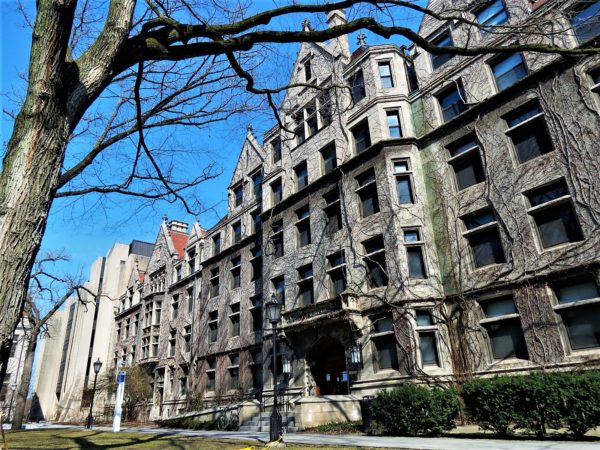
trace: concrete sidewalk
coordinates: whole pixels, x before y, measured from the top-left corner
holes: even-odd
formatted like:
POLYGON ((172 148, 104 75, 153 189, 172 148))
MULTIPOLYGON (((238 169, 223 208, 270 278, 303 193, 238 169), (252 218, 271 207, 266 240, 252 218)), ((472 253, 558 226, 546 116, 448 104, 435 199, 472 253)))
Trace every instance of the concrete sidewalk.
MULTIPOLYGON (((564 450, 600 450, 600 441, 590 442, 515 440, 461 438, 395 437, 366 436, 358 435, 332 435, 297 433, 293 433, 284 435, 284 442, 296 444, 304 444, 361 447, 416 450, 564 450)), ((203 431, 156 428, 132 427, 124 427, 121 431, 142 432, 160 434, 233 439, 238 440, 257 440, 265 442, 269 439, 268 433, 258 432, 203 431)), ((29 424, 26 428, 32 430, 36 429, 57 428, 83 429, 83 426, 76 426, 45 424, 29 424)), ((93 430, 106 431, 112 431, 112 427, 98 426, 93 430)))

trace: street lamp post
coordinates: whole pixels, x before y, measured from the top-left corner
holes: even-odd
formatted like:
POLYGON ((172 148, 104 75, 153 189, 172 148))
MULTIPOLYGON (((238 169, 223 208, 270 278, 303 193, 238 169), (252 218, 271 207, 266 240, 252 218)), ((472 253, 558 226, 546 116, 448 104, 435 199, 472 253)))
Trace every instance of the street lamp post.
POLYGON ((10 388, 11 388, 12 393, 11 394, 11 398, 9 406, 7 421, 7 422, 11 422, 11 417, 13 406, 14 397, 15 393, 17 387, 16 384, 12 384, 10 388))
POLYGON ((94 379, 92 395, 89 413, 87 419, 86 428, 91 430, 93 418, 92 414, 95 394, 96 390, 97 376, 102 367, 102 363, 98 357, 98 360, 93 363, 94 374, 94 379))
POLYGON ((270 441, 278 441, 281 435, 282 419, 278 409, 278 393, 277 370, 277 355, 276 351, 277 339, 277 325, 281 318, 281 313, 282 305, 274 293, 271 298, 265 305, 266 315, 272 326, 273 356, 273 384, 274 388, 273 405, 273 410, 270 419, 270 441))

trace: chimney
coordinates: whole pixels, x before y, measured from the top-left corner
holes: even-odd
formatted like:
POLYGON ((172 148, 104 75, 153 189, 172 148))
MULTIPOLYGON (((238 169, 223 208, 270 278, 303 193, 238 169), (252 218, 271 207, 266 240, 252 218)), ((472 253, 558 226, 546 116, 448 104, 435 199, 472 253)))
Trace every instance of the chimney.
MULTIPOLYGON (((341 55, 350 58, 350 50, 349 46, 348 35, 343 35, 339 37, 331 40, 330 46, 332 53, 336 56, 341 55)), ((333 10, 328 12, 327 17, 327 23, 329 28, 346 24, 347 22, 346 16, 344 10, 333 10)))
POLYGON ((187 233, 188 224, 187 223, 175 220, 171 220, 168 224, 168 227, 170 231, 172 231, 182 233, 187 233))

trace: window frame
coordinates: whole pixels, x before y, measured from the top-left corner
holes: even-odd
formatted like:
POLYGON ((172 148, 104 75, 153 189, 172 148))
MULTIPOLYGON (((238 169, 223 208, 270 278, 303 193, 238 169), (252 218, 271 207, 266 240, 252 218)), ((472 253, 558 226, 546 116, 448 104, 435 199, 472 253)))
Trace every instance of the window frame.
POLYGON ((307 161, 305 160, 295 165, 293 171, 294 169, 294 174, 296 189, 297 192, 305 188, 309 185, 309 177, 307 161))
POLYGON ((460 217, 463 223, 463 230, 462 235, 466 240, 470 250, 470 255, 471 265, 475 271, 476 270, 506 263, 506 255, 498 222, 496 213, 493 207, 490 205, 487 207, 471 212, 460 217), (490 234, 491 232, 495 232, 502 252, 502 260, 486 264, 478 265, 476 260, 477 260, 471 241, 475 237, 483 235, 486 233, 490 234), (494 220, 469 228, 466 222, 478 215, 485 215, 488 210, 492 215, 494 220))
POLYGON ((468 103, 466 102, 467 98, 462 79, 452 80, 452 81, 437 92, 434 96, 437 101, 440 113, 440 117, 444 124, 449 122, 469 109, 468 103), (442 99, 446 99, 455 91, 458 97, 458 101, 449 105, 444 107, 442 103, 442 99), (453 115, 448 116, 447 111, 451 111, 453 115), (456 106, 461 105, 463 106, 456 106))
MULTIPOLYGON (((447 27, 428 39, 432 44, 441 47, 454 46, 454 42, 450 28, 447 27), (450 43, 442 46, 438 44, 446 39, 449 39, 450 43)), ((456 56, 456 54, 450 53, 446 53, 434 54, 430 53, 430 59, 432 70, 436 71, 442 67, 456 56)))
POLYGON ((309 205, 304 205, 306 206, 300 208, 295 211, 297 218, 295 225, 297 233, 296 234, 296 247, 299 249, 308 245, 312 244, 312 237, 310 219, 310 209, 309 205), (304 233, 306 234, 306 239, 303 239, 304 233))
POLYGON ((418 361, 421 368, 443 368, 443 363, 440 348, 439 324, 431 308, 420 308, 415 310, 415 327, 414 329, 418 339, 419 344, 418 357, 418 361), (421 334, 432 334, 436 360, 436 363, 425 363, 423 359, 423 353, 421 347, 421 334), (431 324, 425 325, 420 325, 418 319, 419 314, 424 312, 430 315, 431 320, 431 324))
POLYGON ((457 192, 459 192, 486 181, 485 169, 482 156, 482 146, 473 132, 454 141, 446 146, 448 157, 447 162, 451 167, 454 174, 454 185, 457 192), (467 185, 465 185, 464 177, 458 177, 459 173, 467 167, 471 167, 474 176, 475 182, 467 185), (470 161, 472 162, 457 172, 457 166, 466 162, 464 161, 470 161), (469 143, 472 139, 475 145, 466 149, 462 149, 465 143, 469 143), (475 156, 477 159, 477 163, 473 164, 475 156), (458 150, 462 150, 455 154, 452 153, 458 150))
POLYGON ((398 346, 395 334, 395 327, 393 317, 390 317, 392 329, 380 331, 377 330, 377 322, 386 317, 387 316, 381 314, 370 318, 372 325, 370 328, 371 331, 369 337, 372 346, 373 364, 373 368, 375 372, 388 371, 399 371, 399 367, 400 359, 398 355, 398 346), (388 345, 394 349, 393 356, 390 367, 381 367, 381 359, 380 354, 388 345))
POLYGON ((371 136, 368 118, 364 118, 350 129, 353 139, 353 146, 355 154, 360 154, 367 150, 372 145, 371 136), (359 135, 359 133, 366 134, 359 139, 357 139, 357 135, 359 135))
POLYGON ((497 92, 501 92, 509 88, 529 75, 529 70, 524 56, 520 51, 506 55, 497 56, 490 59, 487 64, 492 74, 497 92), (506 62, 515 57, 515 56, 519 56, 520 62, 500 75, 497 74, 496 70, 501 64, 506 62), (523 75, 508 84, 504 84, 501 82, 507 75, 519 73, 519 69, 523 75))
POLYGON ((308 306, 314 304, 316 300, 315 296, 314 285, 314 275, 313 268, 312 264, 307 264, 298 268, 296 271, 298 279, 297 280, 297 293, 296 297, 300 307, 308 306), (310 298, 310 302, 305 302, 304 294, 308 292, 310 298))
POLYGON ((401 120, 400 109, 385 109, 386 117, 386 122, 387 126, 388 136, 393 139, 402 138, 403 134, 401 120), (390 125, 390 117, 395 117, 397 120, 397 125, 390 125), (394 135, 392 129, 397 129, 397 135, 394 135))
POLYGON ((381 60, 377 61, 378 71, 379 78, 382 89, 390 89, 395 87, 393 72, 392 67, 392 60, 381 60), (387 75, 382 74, 382 68, 387 67, 388 71, 387 75), (384 80, 390 80, 386 83, 384 80))
POLYGON ((363 261, 365 265, 366 273, 365 281, 367 282, 368 288, 370 290, 385 288, 389 282, 389 276, 387 273, 387 259, 384 235, 380 234, 362 242, 362 244, 364 251, 363 261), (382 277, 380 285, 373 284, 373 280, 372 273, 374 269, 380 270, 382 277), (368 245, 379 242, 377 241, 381 240, 381 247, 370 251, 369 252, 368 245), (382 258, 382 260, 377 260, 382 258))
POLYGON ((330 298, 338 298, 347 288, 347 277, 345 272, 346 270, 346 259, 344 249, 326 256, 327 264, 326 272, 328 276, 328 288, 331 292, 330 298), (343 279, 344 289, 339 293, 336 284, 336 279, 332 278, 338 275, 341 274, 341 279, 343 279), (340 262, 336 264, 339 257, 340 262))
POLYGON ((360 206, 361 218, 366 218, 371 216, 380 212, 379 195, 377 187, 377 176, 374 167, 372 167, 355 176, 358 187, 355 192, 360 199, 360 206), (365 203, 370 199, 372 209, 370 211, 365 211, 365 203))
POLYGON ((422 237, 422 231, 421 227, 403 227, 402 229, 404 246, 406 251, 407 263, 408 278, 414 280, 424 280, 429 278, 428 271, 428 265, 426 260, 425 247, 425 243, 422 237), (417 248, 420 252, 420 256, 422 269, 422 276, 415 276, 411 274, 411 267, 409 254, 409 250, 412 250, 417 248), (406 232, 416 232, 418 237, 416 241, 406 241, 406 232))
POLYGON ((510 17, 508 10, 504 1, 502 0, 490 0, 480 7, 473 11, 476 21, 480 24, 481 28, 480 29, 482 33, 487 33, 491 31, 496 27, 501 25, 509 21, 510 17), (494 6, 497 2, 501 3, 502 7, 499 12, 495 14, 488 17, 488 19, 482 22, 480 19, 480 15, 484 12, 494 6), (488 25, 491 20, 501 15, 504 14, 505 18, 501 22, 488 25))

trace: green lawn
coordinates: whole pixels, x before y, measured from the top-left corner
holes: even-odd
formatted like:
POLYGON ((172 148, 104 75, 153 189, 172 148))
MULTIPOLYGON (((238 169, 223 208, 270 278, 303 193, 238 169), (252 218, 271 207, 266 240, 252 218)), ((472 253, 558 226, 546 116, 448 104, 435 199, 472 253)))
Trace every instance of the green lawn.
MULTIPOLYGON (((148 433, 135 433, 127 432, 115 433, 95 431, 63 429, 51 429, 49 430, 41 430, 6 432, 5 436, 10 450, 27 449, 121 449, 202 450, 236 450, 252 448, 252 450, 260 450, 266 447, 257 442, 205 438, 201 437, 167 436, 148 433)), ((294 450, 310 449, 351 450, 350 447, 295 445, 288 444, 285 449, 294 450)), ((0 438, 0 449, 5 449, 4 444, 0 438)))

